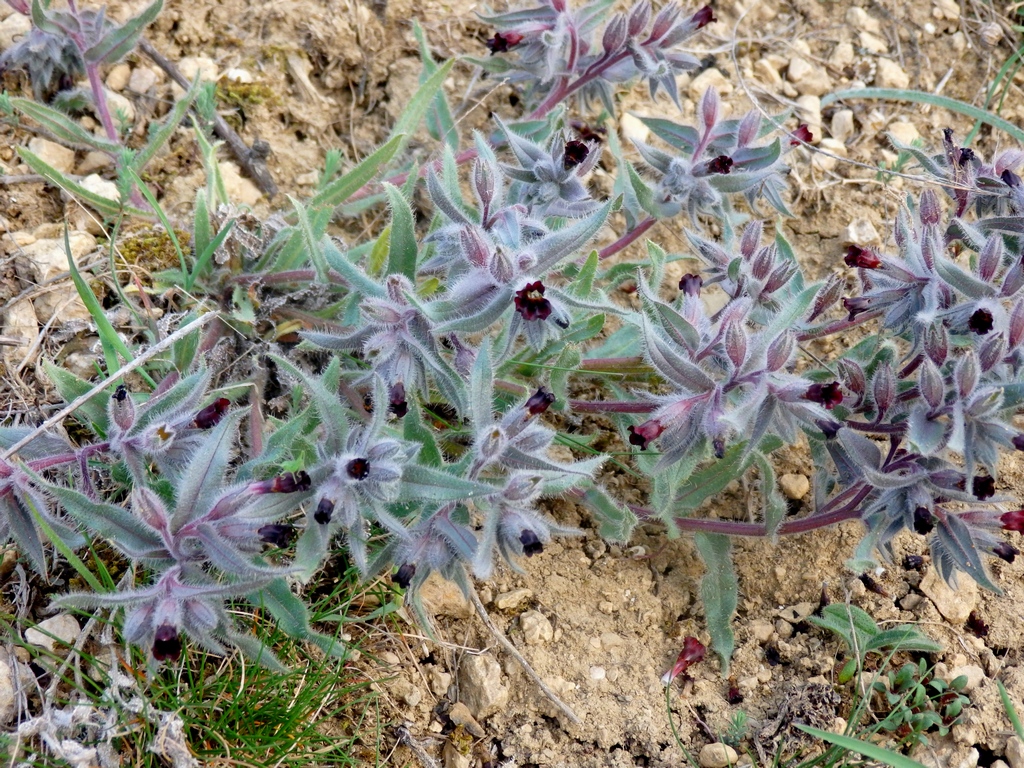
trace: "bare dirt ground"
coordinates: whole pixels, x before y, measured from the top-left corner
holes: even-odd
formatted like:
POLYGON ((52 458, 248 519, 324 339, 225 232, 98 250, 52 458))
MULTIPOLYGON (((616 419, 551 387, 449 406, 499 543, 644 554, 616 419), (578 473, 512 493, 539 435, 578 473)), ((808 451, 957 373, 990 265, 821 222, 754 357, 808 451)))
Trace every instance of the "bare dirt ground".
MULTIPOLYGON (((640 528, 628 546, 608 546, 596 536, 584 511, 566 502, 551 510, 561 522, 583 528, 583 537, 561 540, 524 564, 525 573, 504 572, 478 589, 493 618, 541 675, 583 719, 579 726, 559 717, 511 659, 501 653, 454 587, 433 583, 427 597, 436 612, 436 642, 409 623, 405 635, 372 631, 370 649, 381 662, 361 661, 363 672, 374 677, 390 712, 438 760, 448 739, 448 712, 469 669, 497 659, 498 675, 489 687, 495 697, 469 728, 469 757, 448 746, 446 765, 679 766, 683 760, 671 734, 661 675, 671 666, 687 634, 708 642, 696 589, 703 569, 689 540, 668 541, 656 525, 640 528)), ((1013 8, 967 0, 912 0, 906 3, 752 0, 716 4, 717 21, 700 40, 708 67, 682 82, 683 116, 667 100, 653 104, 628 95, 625 102, 642 113, 689 119, 702 88, 716 83, 734 115, 756 106, 774 114, 794 108, 829 155, 803 152, 792 164, 793 218, 782 223, 814 277, 844 269, 841 256, 848 242, 884 246, 893 212, 914 182, 877 173, 878 165, 897 161, 884 134, 937 147, 946 126, 962 138, 972 127, 967 118, 939 109, 866 99, 819 105, 832 92, 864 86, 917 88, 979 105, 999 69, 1016 48, 1013 8)), ((955 593, 938 584, 926 556, 923 571, 904 570, 902 556, 926 554, 920 536, 897 540, 897 561, 876 576, 882 595, 840 567, 860 538, 857 523, 779 542, 737 541, 735 550, 741 591, 732 677, 725 679, 712 655, 690 670, 691 680, 675 689, 672 705, 682 740, 695 752, 724 732, 740 709, 751 718, 749 745, 790 737, 780 713, 806 710, 808 686, 833 686, 843 661, 840 643, 802 621, 826 593, 832 601, 851 601, 883 623, 915 622, 947 648, 939 671, 972 673, 971 707, 963 723, 914 757, 942 766, 987 766, 1004 757, 1009 733, 993 680, 1001 679, 1016 702, 1024 702, 1024 560, 991 565, 1004 596, 980 593, 964 578, 955 593), (976 637, 964 624, 972 610, 990 627, 986 638, 976 637)), ((410 20, 420 20, 437 55, 483 55, 490 31, 473 16, 484 8, 474 2, 321 0, 172 0, 148 34, 155 47, 190 75, 199 68, 225 83, 222 106, 247 144, 258 138, 270 144, 269 168, 282 191, 272 202, 242 178, 232 193, 261 217, 286 204, 285 195, 308 195, 328 149, 339 148, 350 161, 361 158, 382 141, 416 86, 420 66, 410 20)), ((35 239, 55 236, 52 225, 72 209, 42 184, 0 185, 0 301, 10 335, 17 302, 40 294, 19 256, 35 239)), ((204 174, 185 131, 149 171, 168 211, 185 216, 204 174)), ((167 110, 169 82, 145 56, 136 53, 110 86, 134 103, 136 131, 167 110)), ((512 115, 508 87, 475 78, 469 66, 458 65, 446 89, 466 128, 482 125, 491 111, 512 115)), ((41 355, 67 362, 75 351, 92 350, 84 325, 64 327, 35 308, 27 339, 49 330, 41 355)), ((54 398, 44 378, 8 351, 3 362, 11 391, 38 393, 13 407, 28 410, 54 398)), ((804 512, 807 457, 796 448, 782 456, 778 472, 791 474, 792 513, 804 512)), ((724 517, 744 517, 751 498, 738 483, 704 511, 724 517)), ((846 715, 852 691, 848 685, 811 714, 827 728, 846 715)), ((10 147, 32 137, 0 127, 2 172, 24 173, 10 147)), ((1000 492, 1022 495, 1023 465, 1009 456, 1000 478, 1000 492)), ((1007 136, 983 127, 975 146, 985 157, 1008 145, 1007 136)), ((1024 97, 1012 83, 1001 116, 1024 123, 1024 97)), ((664 223, 650 235, 671 250, 686 250, 677 227, 664 223)), ((394 765, 417 765, 420 758, 403 745, 388 757, 394 765)), ((351 238, 374 227, 373 214, 348 224, 351 238)), ((633 494, 624 477, 608 476, 612 489, 633 494)), ((135 1, 112 6, 116 16, 142 7, 135 1)), ((637 123, 626 118, 620 129, 636 136, 637 123)), ((87 159, 80 152, 71 165, 80 172, 87 159)))

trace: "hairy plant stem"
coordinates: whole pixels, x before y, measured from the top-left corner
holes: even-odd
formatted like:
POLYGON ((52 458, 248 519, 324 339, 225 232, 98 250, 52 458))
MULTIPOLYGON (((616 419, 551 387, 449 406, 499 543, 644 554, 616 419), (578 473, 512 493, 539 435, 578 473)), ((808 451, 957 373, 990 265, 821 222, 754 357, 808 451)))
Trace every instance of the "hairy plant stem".
POLYGON ((110 441, 104 441, 99 443, 88 445, 74 452, 45 457, 27 462, 27 467, 36 472, 44 471, 53 467, 87 460, 93 456, 108 451, 110 446, 110 441))
POLYGON ((603 260, 621 251, 638 239, 659 221, 651 216, 642 221, 635 227, 621 236, 614 242, 599 251, 599 258, 603 260))

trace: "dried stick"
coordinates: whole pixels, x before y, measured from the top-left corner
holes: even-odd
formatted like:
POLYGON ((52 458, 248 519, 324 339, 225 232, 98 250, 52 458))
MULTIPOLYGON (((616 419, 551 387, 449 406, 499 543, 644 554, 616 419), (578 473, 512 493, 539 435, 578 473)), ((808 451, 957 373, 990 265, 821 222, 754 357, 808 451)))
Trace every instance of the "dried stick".
MULTIPOLYGON (((256 142, 251 149, 219 114, 214 114, 214 132, 228 144, 240 165, 268 198, 273 198, 279 190, 264 162, 268 147, 265 142, 256 142)), ((181 87, 188 90, 192 85, 178 69, 175 64, 165 57, 145 38, 140 38, 138 47, 155 63, 162 69, 181 87)))
POLYGON ((543 682, 531 665, 491 620, 475 589, 469 589, 469 596, 481 620, 490 633, 498 642, 519 664, 528 677, 561 712, 574 724, 581 725, 582 721, 568 705, 564 703, 552 689, 543 682))

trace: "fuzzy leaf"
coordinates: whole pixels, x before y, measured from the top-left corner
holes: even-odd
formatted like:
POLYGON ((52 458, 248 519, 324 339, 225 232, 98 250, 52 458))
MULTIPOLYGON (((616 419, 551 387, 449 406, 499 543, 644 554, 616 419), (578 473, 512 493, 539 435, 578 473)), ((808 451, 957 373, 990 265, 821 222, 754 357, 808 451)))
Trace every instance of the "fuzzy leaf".
POLYGON ((701 581, 701 596, 705 611, 707 626, 713 648, 721 660, 723 677, 728 676, 730 660, 734 647, 734 637, 731 625, 732 618, 736 610, 738 598, 738 583, 731 556, 731 543, 729 537, 721 534, 710 534, 701 532, 695 535, 695 544, 707 570, 701 581))
POLYGON ((405 466, 402 478, 403 498, 430 501, 458 501, 492 494, 497 490, 489 485, 461 478, 444 470, 414 464, 405 466))
POLYGON ((139 15, 131 19, 122 26, 113 28, 104 34, 98 42, 83 52, 83 57, 86 62, 94 64, 111 64, 118 61, 129 53, 135 46, 145 26, 155 20, 163 6, 163 0, 156 0, 139 15))
POLYGON ((337 207, 353 194, 371 181, 381 166, 390 161, 403 145, 406 138, 397 131, 392 131, 392 138, 358 164, 350 171, 338 179, 322 188, 307 204, 311 209, 324 206, 337 207))
POLYGON ((637 523, 636 515, 624 505, 612 498, 602 486, 596 485, 587 489, 583 494, 583 502, 597 516, 599 523, 599 535, 607 541, 618 542, 624 542, 628 541, 637 523))
POLYGON ((385 189, 388 197, 391 216, 388 267, 388 274, 402 274, 415 282, 418 251, 413 214, 408 202, 399 190, 390 184, 385 183, 385 189))

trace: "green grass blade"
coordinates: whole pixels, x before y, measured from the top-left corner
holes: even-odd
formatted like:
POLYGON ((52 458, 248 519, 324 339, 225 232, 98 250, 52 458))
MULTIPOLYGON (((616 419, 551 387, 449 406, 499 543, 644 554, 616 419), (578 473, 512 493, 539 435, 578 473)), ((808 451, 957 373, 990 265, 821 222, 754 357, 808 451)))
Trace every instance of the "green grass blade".
POLYGON ((836 745, 851 752, 856 752, 868 758, 879 761, 894 768, 925 768, 923 764, 901 754, 886 749, 880 746, 851 737, 830 732, 811 727, 798 723, 793 723, 796 727, 813 736, 822 740, 836 745))
MULTIPOLYGON (((116 355, 121 356, 126 363, 132 361, 135 357, 122 340, 107 318, 99 301, 79 271, 71 251, 68 232, 65 226, 64 238, 70 273, 77 291, 97 327, 107 366, 107 375, 112 374, 121 367, 116 355)), ((141 374, 151 386, 156 387, 156 382, 143 370, 141 374)))
POLYGON ((444 82, 448 77, 456 59, 451 59, 438 67, 436 71, 422 83, 395 124, 391 133, 392 141, 399 139, 400 143, 395 151, 404 150, 412 136, 426 116, 437 95, 441 92, 444 82))
POLYGON ((1001 681, 996 681, 1000 696, 1008 717, 1019 739, 1024 740, 1024 727, 1008 694, 1004 686, 1001 681))
POLYGON ((18 147, 16 151, 19 157, 35 172, 45 177, 48 181, 62 189, 70 195, 82 201, 106 218, 113 218, 123 213, 148 218, 151 214, 133 207, 124 205, 120 202, 106 198, 89 191, 54 168, 46 163, 32 152, 22 147, 18 147))
POLYGON ((969 117, 1003 131, 1020 143, 1024 144, 1024 131, 1012 123, 985 110, 955 99, 925 92, 900 89, 876 88, 865 88, 840 91, 824 96, 821 101, 823 108, 840 100, 861 99, 870 99, 896 101, 906 101, 930 105, 946 109, 969 117))
POLYGON ((93 591, 99 594, 107 592, 99 581, 92 573, 85 564, 56 533, 36 507, 30 498, 26 495, 21 499, 29 508, 37 524, 53 545, 90 587, 93 591))
POLYGON ((178 257, 181 270, 184 277, 184 287, 186 291, 192 291, 195 275, 188 268, 183 250, 179 242, 173 226, 162 209, 155 196, 138 174, 132 169, 127 170, 132 180, 158 217, 164 228, 178 257))

